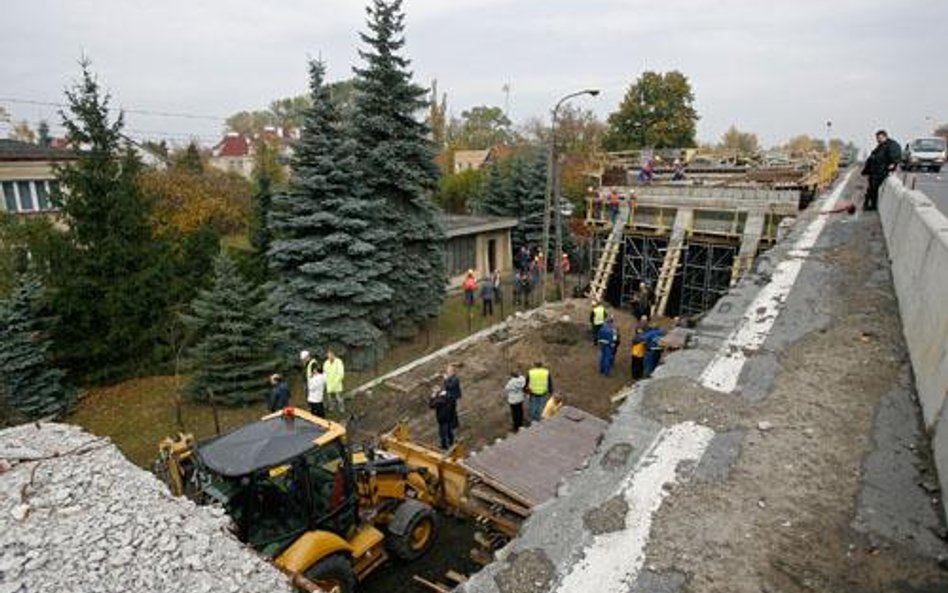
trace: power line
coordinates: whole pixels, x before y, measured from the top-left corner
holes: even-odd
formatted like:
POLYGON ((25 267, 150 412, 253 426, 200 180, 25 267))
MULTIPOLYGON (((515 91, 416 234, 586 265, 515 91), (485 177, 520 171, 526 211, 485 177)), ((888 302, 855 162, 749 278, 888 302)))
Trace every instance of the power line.
MULTIPOLYGON (((225 122, 227 118, 218 116, 180 112, 173 112, 156 110, 113 107, 109 110, 116 111, 121 111, 125 113, 158 117, 170 117, 177 118, 225 122)), ((64 108, 69 106, 63 103, 10 97, 0 97, 0 102, 18 104, 64 108)))

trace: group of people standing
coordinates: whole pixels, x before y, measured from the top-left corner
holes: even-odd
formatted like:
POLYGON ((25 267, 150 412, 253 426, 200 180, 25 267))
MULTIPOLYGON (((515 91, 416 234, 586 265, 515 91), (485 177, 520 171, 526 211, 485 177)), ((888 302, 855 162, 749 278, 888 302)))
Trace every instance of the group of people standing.
POLYGON ((469 309, 473 308, 478 290, 482 305, 482 316, 493 316, 494 306, 495 302, 500 303, 502 296, 501 276, 499 271, 495 270, 479 282, 476 278, 474 271, 469 269, 466 275, 462 285, 465 306, 469 309))
POLYGON ((509 406, 511 415, 512 428, 515 432, 525 425, 524 405, 528 404, 530 422, 537 422, 552 416, 563 406, 563 398, 554 392, 552 373, 541 361, 536 361, 525 376, 519 371, 512 372, 504 387, 504 395, 509 406))
POLYGON ((327 350, 326 359, 321 362, 308 351, 304 350, 300 354, 300 360, 303 365, 306 382, 307 400, 311 413, 317 416, 325 418, 327 413, 326 402, 341 415, 346 413, 343 391, 343 382, 345 375, 345 369, 343 361, 331 350, 327 350))
MULTIPOLYGON (((343 381, 346 373, 343 362, 331 349, 326 352, 326 359, 321 362, 307 350, 300 351, 300 358, 303 368, 307 402, 311 413, 326 419, 325 399, 341 414, 345 414, 345 405, 343 393, 343 381)), ((266 401, 270 412, 281 410, 288 406, 291 398, 289 388, 282 375, 278 373, 270 376, 271 390, 266 401)))
MULTIPOLYGON (((661 338, 666 334, 663 330, 651 324, 647 315, 638 316, 632 328, 631 349, 631 376, 634 381, 649 377, 660 362, 662 349, 661 338)), ((621 341, 619 329, 614 316, 610 314, 603 303, 595 301, 590 316, 593 343, 599 347, 599 372, 604 376, 611 376, 621 341)))

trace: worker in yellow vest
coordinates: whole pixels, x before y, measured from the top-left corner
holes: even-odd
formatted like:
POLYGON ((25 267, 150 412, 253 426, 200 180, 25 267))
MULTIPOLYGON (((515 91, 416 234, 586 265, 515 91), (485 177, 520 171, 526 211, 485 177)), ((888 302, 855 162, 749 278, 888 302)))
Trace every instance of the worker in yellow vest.
POLYGON ((599 332, 606 320, 608 316, 606 307, 600 301, 593 301, 593 307, 590 316, 590 321, 592 328, 592 340, 594 345, 598 344, 598 340, 599 332))
POLYGON ((328 402, 330 407, 336 406, 340 414, 345 414, 345 408, 343 390, 343 381, 345 374, 344 365, 342 360, 336 356, 332 350, 327 350, 327 358, 323 365, 323 371, 326 377, 326 386, 325 386, 328 402))
POLYGON ((531 420, 534 422, 541 420, 542 413, 550 396, 553 392, 553 384, 551 372, 538 360, 528 372, 527 377, 527 390, 530 395, 530 410, 531 420))

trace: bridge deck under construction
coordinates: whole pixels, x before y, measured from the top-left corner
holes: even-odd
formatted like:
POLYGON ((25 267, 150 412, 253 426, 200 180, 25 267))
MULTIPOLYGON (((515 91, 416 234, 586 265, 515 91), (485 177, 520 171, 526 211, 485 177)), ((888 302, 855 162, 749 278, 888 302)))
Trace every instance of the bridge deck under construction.
POLYGON ((656 185, 639 187, 619 186, 602 188, 587 200, 586 224, 591 232, 591 256, 594 272, 590 289, 591 298, 607 300, 618 306, 628 305, 641 281, 653 290, 652 315, 696 315, 706 310, 751 267, 757 254, 777 241, 782 221, 797 214, 800 205, 801 189, 768 189, 749 187, 715 187, 692 185, 656 185), (615 223, 609 197, 614 190, 621 197, 615 223))

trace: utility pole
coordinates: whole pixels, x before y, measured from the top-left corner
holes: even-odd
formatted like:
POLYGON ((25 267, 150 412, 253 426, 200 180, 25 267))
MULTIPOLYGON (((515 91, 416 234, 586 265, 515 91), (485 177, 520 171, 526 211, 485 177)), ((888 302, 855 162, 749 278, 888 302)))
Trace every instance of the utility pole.
MULTIPOLYGON (((572 98, 583 95, 597 96, 601 92, 597 89, 585 89, 564 96, 556 103, 552 111, 551 131, 544 213, 543 242, 542 254, 544 266, 541 278, 541 304, 546 303, 549 252, 549 232, 551 207, 555 208, 554 212, 556 229, 555 246, 555 252, 552 259, 555 271, 562 251, 562 226, 559 189, 558 158, 556 152, 556 130, 558 110, 565 102, 572 98)), ((560 272, 560 296, 563 297, 563 274, 560 272)))

